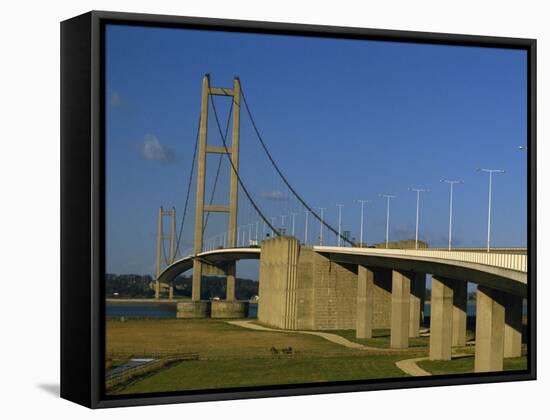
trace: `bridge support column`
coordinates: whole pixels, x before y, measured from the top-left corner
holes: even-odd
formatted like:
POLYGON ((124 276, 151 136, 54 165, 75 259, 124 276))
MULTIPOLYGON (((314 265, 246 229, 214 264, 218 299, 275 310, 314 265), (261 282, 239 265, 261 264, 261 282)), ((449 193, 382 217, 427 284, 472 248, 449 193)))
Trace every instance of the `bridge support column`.
POLYGON ((300 254, 300 245, 297 239, 290 237, 279 237, 262 242, 260 262, 259 287, 260 302, 258 308, 258 320, 269 326, 282 329, 297 329, 299 318, 297 300, 298 259, 300 254))
POLYGON ((159 299, 160 297, 160 282, 157 280, 156 279, 154 283, 155 299, 159 299))
POLYGON ((415 273, 392 270, 392 299, 391 322, 391 327, 390 348, 403 349, 408 348, 409 334, 410 301, 411 281, 415 273))
POLYGON ((193 262, 192 288, 192 300, 196 302, 200 301, 201 297, 201 285, 202 273, 203 269, 202 264, 197 258, 193 262))
POLYGON ((415 273, 414 278, 411 283, 410 306, 409 329, 409 338, 415 338, 419 336, 420 326, 422 318, 424 298, 425 294, 425 273, 415 273))
POLYGON ((429 360, 450 360, 452 347, 453 307, 453 281, 448 279, 443 279, 432 277, 431 302, 430 327, 429 360))
POLYGON ((233 302, 236 298, 235 285, 236 263, 230 263, 227 267, 225 272, 226 276, 226 301, 233 302))
POLYGON ((503 370, 505 317, 504 294, 499 291, 482 286, 478 286, 476 302, 476 333, 475 356, 475 372, 491 372, 503 370))
POLYGON ((174 296, 174 287, 173 285, 169 285, 169 299, 172 300, 173 300, 174 296))
POLYGON ((467 310, 467 282, 455 280, 453 286, 453 306, 452 323, 453 321, 452 330, 452 347, 462 347, 466 345, 467 310))
POLYGON ((521 356, 522 337, 522 297, 510 294, 506 294, 505 299, 506 299, 505 316, 504 354, 504 358, 519 357, 521 356))
POLYGON ((357 300, 356 323, 356 338, 372 338, 374 304, 374 275, 373 271, 365 267, 358 265, 357 300))

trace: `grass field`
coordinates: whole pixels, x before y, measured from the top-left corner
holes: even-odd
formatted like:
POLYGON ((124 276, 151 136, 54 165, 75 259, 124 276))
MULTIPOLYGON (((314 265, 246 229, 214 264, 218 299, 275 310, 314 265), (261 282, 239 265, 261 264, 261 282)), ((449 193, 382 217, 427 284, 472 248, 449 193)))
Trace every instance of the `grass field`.
MULTIPOLYGON (((384 348, 390 348, 390 329, 375 329, 373 332, 373 338, 369 339, 357 339, 355 330, 330 330, 329 332, 339 335, 349 340, 366 346, 384 348)), ((428 348, 429 344, 429 337, 409 338, 409 348, 428 348)))
POLYGON ((284 384, 311 383, 334 381, 369 379, 408 376, 395 366, 395 362, 403 356, 389 355, 378 355, 369 357, 350 356, 352 357, 313 357, 301 359, 276 359, 218 360, 187 362, 181 362, 123 388, 115 393, 122 394, 145 393, 150 392, 223 388, 284 384))
MULTIPOLYGON (((115 364, 129 358, 159 353, 169 354, 199 352, 200 361, 179 362, 121 388, 116 389, 113 393, 136 393, 237 387, 276 384, 310 383, 319 382, 408 376, 394 365, 400 359, 422 355, 417 351, 395 354, 384 352, 349 349, 316 336, 295 333, 258 331, 247 329, 216 320, 130 320, 123 322, 108 319, 106 326, 106 349, 115 364), (293 356, 274 356, 271 351, 272 346, 278 349, 292 347, 293 356)), ((388 332, 380 331, 378 347, 384 347, 388 332)), ((352 332, 339 331, 339 335, 346 336, 352 332)))
MULTIPOLYGON (((454 373, 458 374, 465 373, 474 373, 474 356, 457 358, 450 361, 421 361, 417 363, 421 368, 435 375, 447 374, 454 373)), ((523 370, 527 369, 527 359, 524 355, 523 357, 504 359, 504 370, 523 370)))
MULTIPOLYGON (((106 349, 109 363, 115 366, 126 362, 129 358, 159 354, 199 353, 199 360, 178 362, 146 376, 112 390, 112 394, 128 394, 271 385, 402 377, 407 375, 395 366, 395 361, 428 355, 429 337, 411 338, 409 351, 388 352, 390 337, 389 329, 375 330, 373 339, 355 339, 355 330, 334 330, 329 332, 366 346, 380 348, 380 350, 366 350, 350 349, 317 336, 290 332, 272 332, 247 329, 216 320, 130 319, 125 322, 110 318, 106 324, 106 349), (273 346, 277 349, 292 347, 292 355, 274 355, 271 350, 273 346)), ((473 356, 447 361, 424 361, 418 363, 420 367, 434 374, 468 373, 473 371, 473 356)), ((505 359, 505 369, 523 369, 527 366, 525 358, 505 359)), ((473 347, 464 351, 473 351, 473 347)))
POLYGON ((198 352, 201 359, 222 359, 271 357, 270 348, 292 347, 297 357, 306 357, 320 356, 327 357, 345 355, 357 352, 329 342, 319 337, 304 335, 297 333, 288 333, 255 331, 232 325, 222 321, 210 320, 130 320, 123 322, 108 319, 106 326, 106 350, 108 354, 125 354, 137 356, 158 353, 176 353, 198 352))

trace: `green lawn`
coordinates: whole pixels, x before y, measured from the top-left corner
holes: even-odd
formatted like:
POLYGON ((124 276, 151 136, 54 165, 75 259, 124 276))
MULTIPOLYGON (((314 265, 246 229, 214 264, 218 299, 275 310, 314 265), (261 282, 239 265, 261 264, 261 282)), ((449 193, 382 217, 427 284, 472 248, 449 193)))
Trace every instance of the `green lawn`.
MULTIPOLYGON (((449 374, 472 373, 474 372, 474 356, 456 358, 450 361, 431 361, 427 360, 418 362, 418 366, 434 375, 449 374)), ((523 357, 504 359, 504 370, 523 370, 527 369, 527 359, 524 355, 523 357)))
MULTIPOLYGON (((112 363, 117 364, 129 358, 154 354, 199 353, 200 360, 179 362, 113 391, 113 393, 136 393, 255 386, 260 385, 306 383, 407 376, 394 365, 397 360, 425 355, 425 351, 418 348, 407 352, 389 354, 383 351, 369 351, 346 348, 317 336, 290 332, 274 332, 253 330, 231 325, 223 321, 211 320, 150 320, 142 319, 123 322, 114 319, 106 321, 106 350, 112 363), (279 349, 289 347, 293 349, 293 357, 272 355, 271 347, 279 349)), ((389 344, 388 330, 376 331, 377 338, 366 340, 365 344, 385 347, 389 344)), ((354 332, 350 331, 330 331, 351 339, 354 332)))
MULTIPOLYGON (((373 338, 369 339, 359 339, 355 337, 357 331, 353 330, 328 330, 323 332, 333 333, 341 336, 351 341, 367 346, 385 348, 390 348, 390 329, 375 329, 373 332, 373 338)), ((417 348, 418 351, 421 348, 428 348, 429 344, 429 337, 409 338, 409 348, 417 348)))
POLYGON ((177 363, 141 380, 133 383, 114 393, 120 394, 191 390, 285 384, 310 383, 395 377, 408 376, 395 366, 396 361, 403 358, 403 355, 382 355, 370 356, 366 354, 362 356, 334 357, 315 357, 300 359, 280 359, 272 358, 262 359, 191 361, 177 363))

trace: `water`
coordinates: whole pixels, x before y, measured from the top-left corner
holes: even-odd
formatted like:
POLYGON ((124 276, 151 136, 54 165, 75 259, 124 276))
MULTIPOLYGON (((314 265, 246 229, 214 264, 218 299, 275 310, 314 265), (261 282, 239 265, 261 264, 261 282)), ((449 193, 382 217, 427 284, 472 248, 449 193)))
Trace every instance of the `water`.
MULTIPOLYGON (((117 318, 123 317, 130 318, 176 318, 176 304, 158 303, 118 303, 108 302, 106 305, 106 316, 117 318)), ((248 318, 257 318, 258 305, 257 303, 250 303, 249 308, 248 318)))
POLYGON ((145 303, 112 303, 110 302, 106 304, 106 317, 147 318, 176 318, 176 304, 145 303))
POLYGON ((248 318, 257 318, 258 307, 258 303, 250 303, 249 305, 248 318))
MULTIPOLYGON (((176 304, 156 303, 114 303, 110 302, 106 304, 106 317, 148 318, 176 318, 176 304)), ((258 303, 249 303, 249 309, 248 318, 257 318, 258 308, 258 303)), ((476 312, 476 306, 475 302, 468 302, 467 307, 467 316, 475 316, 476 312)), ((425 307, 425 315, 429 316, 431 311, 430 304, 426 302, 425 307)), ((523 314, 527 315, 527 303, 523 303, 523 314)))

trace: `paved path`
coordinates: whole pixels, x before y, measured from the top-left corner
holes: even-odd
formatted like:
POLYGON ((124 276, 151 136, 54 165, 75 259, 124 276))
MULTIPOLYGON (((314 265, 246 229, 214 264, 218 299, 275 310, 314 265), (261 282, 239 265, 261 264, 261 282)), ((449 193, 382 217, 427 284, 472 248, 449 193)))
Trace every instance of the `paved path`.
POLYGON ((338 344, 351 349, 381 351, 387 351, 391 349, 360 345, 336 334, 312 331, 290 330, 272 329, 274 328, 265 327, 257 324, 252 321, 247 320, 245 321, 226 321, 230 324, 255 330, 288 333, 297 333, 318 336, 333 343, 338 344))
POLYGON ((432 374, 419 367, 416 363, 417 362, 430 359, 427 357, 420 357, 418 358, 408 359, 395 362, 396 366, 404 372, 412 376, 430 376, 432 374))
MULTIPOLYGON (((416 363, 420 361, 429 360, 429 357, 420 357, 416 358, 403 360, 396 362, 396 366, 403 371, 407 373, 412 376, 431 376, 432 374, 423 369, 419 367, 416 363)), ((452 355, 452 359, 455 359, 467 357, 472 357, 472 354, 458 353, 452 355)))
MULTIPOLYGON (((400 350, 385 348, 366 346, 351 341, 336 334, 322 332, 294 330, 290 331, 288 330, 274 329, 257 324, 249 320, 241 320, 237 321, 225 321, 230 324, 241 327, 260 331, 264 331, 290 333, 298 333, 317 336, 331 342, 351 349, 364 350, 368 350, 380 352, 397 352, 410 351, 410 349, 404 350, 400 350)), ((416 363, 417 361, 428 360, 428 357, 420 357, 417 358, 402 360, 395 363, 398 368, 404 372, 412 376, 430 376, 430 373, 420 368, 416 363)))

